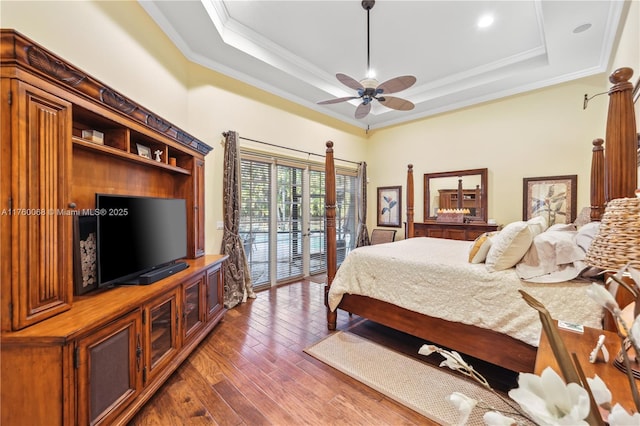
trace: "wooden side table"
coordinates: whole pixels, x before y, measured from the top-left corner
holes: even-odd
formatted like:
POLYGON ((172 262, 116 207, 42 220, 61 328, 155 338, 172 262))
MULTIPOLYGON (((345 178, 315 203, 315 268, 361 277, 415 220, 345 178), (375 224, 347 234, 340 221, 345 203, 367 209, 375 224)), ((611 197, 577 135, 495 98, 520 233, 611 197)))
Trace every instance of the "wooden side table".
MULTIPOLYGON (((570 354, 575 352, 586 378, 591 378, 597 374, 607 385, 612 394, 612 405, 618 403, 631 412, 637 412, 632 396, 627 375, 612 364, 613 360, 619 351, 621 344, 620 339, 615 332, 585 327, 584 333, 578 333, 559 329, 560 335, 570 354), (604 344, 609 352, 610 356, 609 362, 605 363, 600 355, 596 364, 589 363, 589 356, 596 344, 600 334, 606 335, 604 344)), ((551 366, 558 374, 562 375, 545 334, 543 332, 538 350, 534 370, 535 374, 539 375, 547 366, 551 366)), ((640 385, 640 380, 636 380, 636 386, 640 385)))

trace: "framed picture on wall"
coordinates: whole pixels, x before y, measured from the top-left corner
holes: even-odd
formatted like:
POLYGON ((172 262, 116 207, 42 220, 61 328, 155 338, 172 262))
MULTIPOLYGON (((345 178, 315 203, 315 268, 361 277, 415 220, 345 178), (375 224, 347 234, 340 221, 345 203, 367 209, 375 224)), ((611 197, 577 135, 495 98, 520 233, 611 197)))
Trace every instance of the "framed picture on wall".
POLYGON ((523 220, 528 220, 537 216, 544 216, 547 221, 547 225, 571 223, 576 219, 577 190, 577 175, 566 175, 564 176, 536 177, 523 179, 523 220))
POLYGON ((401 227, 401 213, 402 209, 401 196, 401 186, 390 186, 386 187, 377 187, 377 226, 397 227, 401 227))

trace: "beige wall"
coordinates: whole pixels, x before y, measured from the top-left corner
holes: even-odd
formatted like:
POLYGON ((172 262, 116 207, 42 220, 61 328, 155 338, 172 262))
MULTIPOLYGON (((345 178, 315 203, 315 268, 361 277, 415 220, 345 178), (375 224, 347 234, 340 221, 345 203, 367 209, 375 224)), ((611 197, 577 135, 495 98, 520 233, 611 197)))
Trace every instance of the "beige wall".
MULTIPOLYGON (((371 179, 369 192, 374 194, 377 186, 405 184, 406 165, 413 162, 415 187, 415 220, 423 220, 423 173, 487 167, 489 171, 489 217, 496 219, 498 223, 505 224, 522 218, 522 189, 524 177, 533 177, 578 174, 578 206, 588 206, 591 140, 605 135, 606 97, 595 98, 586 110, 581 109, 584 93, 599 93, 606 89, 606 76, 600 75, 434 117, 408 124, 375 132, 371 138, 367 161, 376 167, 371 167, 369 175, 371 179)), ((369 205, 368 216, 375 218, 375 205, 369 205)))
MULTIPOLYGON (((207 252, 219 252, 223 232, 216 230, 216 222, 223 220, 222 191, 222 173, 224 150, 221 133, 228 130, 235 130, 243 137, 289 147, 316 154, 324 155, 326 141, 330 140, 334 142, 334 148, 337 157, 358 162, 365 157, 366 141, 361 135, 362 130, 352 127, 346 127, 336 122, 332 123, 337 127, 321 123, 326 118, 318 114, 307 111, 289 102, 194 65, 191 69, 191 90, 189 96, 189 130, 214 146, 214 151, 206 157, 206 181, 207 199, 206 208, 207 252)), ((288 150, 282 150, 240 140, 241 146, 255 148, 263 151, 278 152, 284 155, 293 156, 301 156, 288 150)), ((325 161, 319 156, 310 156, 310 160, 325 161)))
MULTIPOLYGON (((201 67, 187 61, 136 1, 97 2, 85 1, 1 1, 0 6, 0 27, 13 28, 115 89, 189 132, 215 148, 206 158, 206 252, 219 253, 223 231, 216 230, 216 223, 223 220, 222 207, 222 161, 224 148, 221 144, 221 132, 235 129, 241 136, 324 155, 326 140, 334 140, 337 157, 357 161, 364 159, 366 144, 363 130, 340 122, 201 67)), ((241 141, 242 145, 252 145, 241 141)))
MULTIPOLYGON (((374 132, 367 136, 363 131, 193 64, 186 60, 135 1, 96 2, 90 1, 1 1, 0 6, 0 25, 4 28, 14 28, 70 62, 214 147, 214 151, 207 157, 206 215, 207 253, 219 252, 221 236, 215 225, 222 220, 222 158, 221 131, 236 130, 242 136, 322 154, 326 140, 334 140, 337 157, 369 162, 369 227, 375 227, 375 190, 376 186, 405 185, 406 163, 415 164, 416 188, 416 220, 422 219, 422 174, 426 172, 483 167, 489 167, 489 215, 504 224, 522 217, 522 177, 568 174, 578 174, 578 205, 588 205, 589 146, 592 138, 603 137, 607 100, 604 96, 593 100, 586 111, 582 110, 582 95, 599 93, 608 88, 607 75, 603 74, 569 83, 374 132)), ((634 0, 614 63, 631 64, 640 69, 637 40, 639 22, 638 2, 634 0)))
POLYGON ((13 28, 59 56, 130 98, 141 103, 159 115, 181 127, 187 125, 187 80, 188 62, 138 4, 134 1, 101 2, 81 1, 1 1, 0 6, 0 23, 3 28, 13 28))
MULTIPOLYGON (((403 125, 376 131, 370 137, 370 148, 366 159, 369 164, 369 197, 375 197, 377 186, 400 185, 406 190, 406 165, 411 162, 414 166, 415 196, 415 221, 423 221, 423 173, 486 167, 489 171, 489 217, 503 224, 522 219, 523 177, 578 174, 578 210, 589 205, 591 140, 605 137, 608 98, 604 95, 593 99, 586 110, 581 107, 584 94, 594 95, 609 89, 608 75, 617 68, 625 66, 634 68, 634 84, 640 72, 640 1, 629 2, 626 22, 619 38, 616 52, 606 73, 433 117, 403 125)), ((368 227, 375 227, 375 206, 373 202, 368 209, 368 227)), ((640 130, 640 107, 636 103, 636 120, 640 130)))

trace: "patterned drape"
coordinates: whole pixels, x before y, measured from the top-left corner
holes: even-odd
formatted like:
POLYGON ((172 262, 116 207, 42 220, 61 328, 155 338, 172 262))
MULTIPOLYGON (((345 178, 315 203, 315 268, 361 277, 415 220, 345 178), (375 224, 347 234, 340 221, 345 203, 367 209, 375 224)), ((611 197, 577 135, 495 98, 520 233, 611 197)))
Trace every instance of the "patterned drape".
POLYGON ((358 215, 357 219, 358 223, 356 241, 356 247, 370 245, 369 234, 366 224, 367 204, 367 178, 366 169, 367 167, 366 162, 361 162, 358 167, 357 186, 356 199, 357 211, 358 215))
POLYGON ((242 241, 239 235, 240 198, 240 164, 239 147, 237 142, 238 136, 236 131, 229 131, 225 135, 223 194, 224 229, 221 249, 221 253, 229 256, 223 265, 224 271, 224 304, 226 308, 231 308, 242 302, 246 302, 248 297, 252 298, 256 297, 252 287, 251 278, 247 260, 242 241))

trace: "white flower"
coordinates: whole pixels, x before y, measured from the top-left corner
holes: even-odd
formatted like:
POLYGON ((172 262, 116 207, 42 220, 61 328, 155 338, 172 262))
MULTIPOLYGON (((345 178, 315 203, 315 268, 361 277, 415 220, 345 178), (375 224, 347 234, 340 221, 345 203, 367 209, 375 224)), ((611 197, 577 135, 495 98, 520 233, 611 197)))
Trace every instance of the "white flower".
POLYGON ((586 291, 589 296, 597 303, 611 312, 614 312, 620 309, 615 299, 611 293, 603 286, 596 283, 592 283, 590 287, 588 287, 586 291))
POLYGON ((453 351, 448 352, 444 351, 439 352, 445 359, 441 362, 440 367, 446 366, 453 370, 460 370, 462 369, 467 370, 471 370, 471 368, 463 359, 457 352, 453 351))
POLYGON ((438 350, 439 348, 434 345, 429 345, 426 344, 422 345, 418 352, 419 354, 427 356, 430 355, 438 350))
POLYGON ((610 426, 635 426, 640 425, 640 413, 629 414, 623 407, 617 404, 612 408, 607 420, 610 426))
POLYGON ((459 425, 465 425, 467 422, 472 410, 476 406, 477 402, 476 400, 458 392, 454 392, 447 397, 449 401, 458 411, 460 415, 458 422, 459 425))
POLYGON ((588 425, 584 420, 590 412, 590 403, 587 391, 576 383, 565 384, 558 374, 548 366, 540 376, 528 373, 520 373, 518 380, 519 387, 508 392, 509 396, 537 423, 541 425, 588 425))
POLYGON ((632 337, 636 343, 640 342, 640 320, 637 318, 640 318, 640 314, 633 322, 630 332, 632 337))
POLYGON ((610 391, 603 380, 597 375, 592 378, 587 378, 587 381, 595 400, 598 405, 610 404, 612 399, 612 395, 610 391))
POLYGON ((632 278, 636 285, 636 286, 640 286, 640 270, 634 268, 630 266, 627 269, 632 278))
POLYGON ((518 424, 514 419, 506 416, 496 411, 487 411, 483 416, 484 423, 488 426, 510 426, 518 424))

